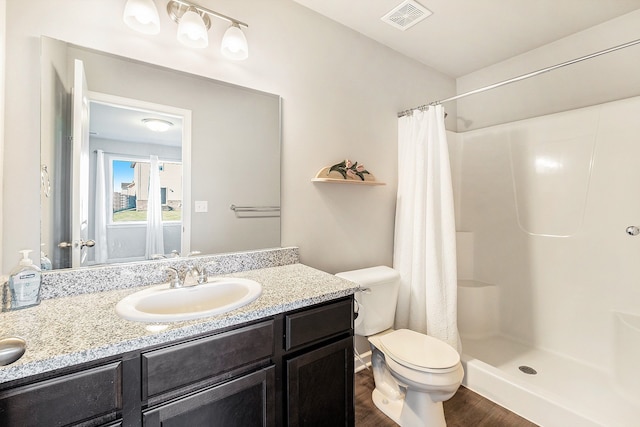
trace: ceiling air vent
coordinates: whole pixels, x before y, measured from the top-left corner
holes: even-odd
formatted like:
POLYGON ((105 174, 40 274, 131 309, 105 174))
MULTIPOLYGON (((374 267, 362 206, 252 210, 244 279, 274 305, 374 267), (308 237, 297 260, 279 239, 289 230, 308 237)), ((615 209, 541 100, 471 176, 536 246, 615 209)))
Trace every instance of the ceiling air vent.
POLYGON ((394 27, 404 31, 431 15, 432 12, 413 0, 405 0, 381 18, 382 21, 388 23, 394 27))

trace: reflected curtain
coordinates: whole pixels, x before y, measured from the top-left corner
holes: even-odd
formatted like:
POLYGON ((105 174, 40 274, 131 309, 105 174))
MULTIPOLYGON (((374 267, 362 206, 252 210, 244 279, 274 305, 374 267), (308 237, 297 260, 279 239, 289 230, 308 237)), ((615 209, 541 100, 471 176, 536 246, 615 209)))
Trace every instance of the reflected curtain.
POLYGON ((104 153, 102 150, 97 150, 96 155, 95 199, 94 212, 95 217, 94 230, 94 241, 96 242, 94 250, 95 262, 102 264, 107 262, 108 255, 107 236, 107 229, 108 201, 106 183, 107 183, 104 153))
POLYGON ((147 259, 151 259, 153 255, 164 254, 163 226, 162 221, 162 214, 161 193, 158 156, 151 154, 150 159, 149 186, 148 191, 147 221, 146 240, 146 248, 145 255, 147 259))
POLYGON ((457 326, 457 286, 455 221, 453 195, 448 148, 444 123, 444 112, 441 105, 429 107, 427 111, 415 111, 410 115, 399 118, 398 129, 398 185, 393 266, 402 275, 396 314, 396 328, 408 328, 437 338, 449 344, 460 352, 461 348, 457 326))

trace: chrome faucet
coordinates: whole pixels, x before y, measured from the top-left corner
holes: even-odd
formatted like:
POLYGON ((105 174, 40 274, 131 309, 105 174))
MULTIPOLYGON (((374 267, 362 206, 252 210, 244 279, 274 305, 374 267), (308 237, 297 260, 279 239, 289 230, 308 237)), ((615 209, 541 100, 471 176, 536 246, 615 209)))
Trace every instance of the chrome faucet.
POLYGON ((208 282, 208 275, 206 270, 207 266, 212 264, 217 261, 212 261, 200 264, 190 265, 187 268, 187 274, 194 278, 196 284, 203 284, 208 282))
POLYGON ((194 286, 200 284, 206 283, 207 279, 206 273, 204 268, 194 265, 189 264, 182 273, 183 286, 194 286))
POLYGON ((183 287, 184 283, 184 282, 181 278, 179 273, 177 269, 173 267, 166 267, 165 269, 169 274, 169 287, 172 288, 179 288, 183 287))
POLYGON ((170 288, 179 288, 187 286, 194 286, 200 284, 206 283, 208 279, 206 272, 206 264, 200 266, 188 264, 184 269, 180 270, 174 267, 166 267, 165 269, 169 274, 169 280, 170 288))

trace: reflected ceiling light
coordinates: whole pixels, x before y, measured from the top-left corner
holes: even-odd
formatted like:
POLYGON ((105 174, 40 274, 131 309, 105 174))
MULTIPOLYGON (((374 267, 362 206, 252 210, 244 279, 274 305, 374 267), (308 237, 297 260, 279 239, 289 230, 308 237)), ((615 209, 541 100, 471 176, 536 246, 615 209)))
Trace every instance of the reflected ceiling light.
POLYGON ((560 171, 563 167, 563 163, 550 157, 540 156, 535 159, 535 167, 536 173, 541 174, 549 174, 554 173, 560 171))
POLYGON ((160 28, 158 12, 153 0, 127 0, 124 10, 123 17, 124 22, 131 28, 145 34, 159 34, 160 28))
POLYGON ((146 118, 141 120, 149 130, 156 132, 165 132, 173 126, 172 122, 166 120, 153 118, 146 118))
POLYGON ((226 31, 223 37, 221 45, 221 52, 225 57, 236 60, 245 60, 248 56, 248 46, 246 38, 239 26, 237 22, 232 22, 231 26, 226 31))

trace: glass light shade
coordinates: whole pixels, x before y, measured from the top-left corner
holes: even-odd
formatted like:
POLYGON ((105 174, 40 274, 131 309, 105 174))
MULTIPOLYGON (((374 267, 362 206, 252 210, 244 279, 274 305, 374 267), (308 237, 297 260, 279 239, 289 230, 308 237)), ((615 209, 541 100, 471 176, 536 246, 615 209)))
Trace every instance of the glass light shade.
POLYGON ((248 56, 248 46, 246 38, 244 34, 238 25, 238 24, 233 23, 226 31, 223 37, 221 45, 221 52, 225 57, 236 60, 245 60, 248 56))
POLYGON ((153 0, 127 0, 124 10, 123 17, 123 21, 131 28, 139 32, 146 34, 158 34, 160 30, 159 15, 153 0))
POLYGON ((157 132, 166 132, 169 128, 173 126, 172 122, 160 119, 147 118, 142 120, 146 127, 152 131, 157 132))
POLYGON ((177 39, 185 46, 196 48, 206 48, 208 45, 208 35, 206 26, 201 16, 196 12, 192 10, 188 10, 180 19, 178 27, 177 39))

